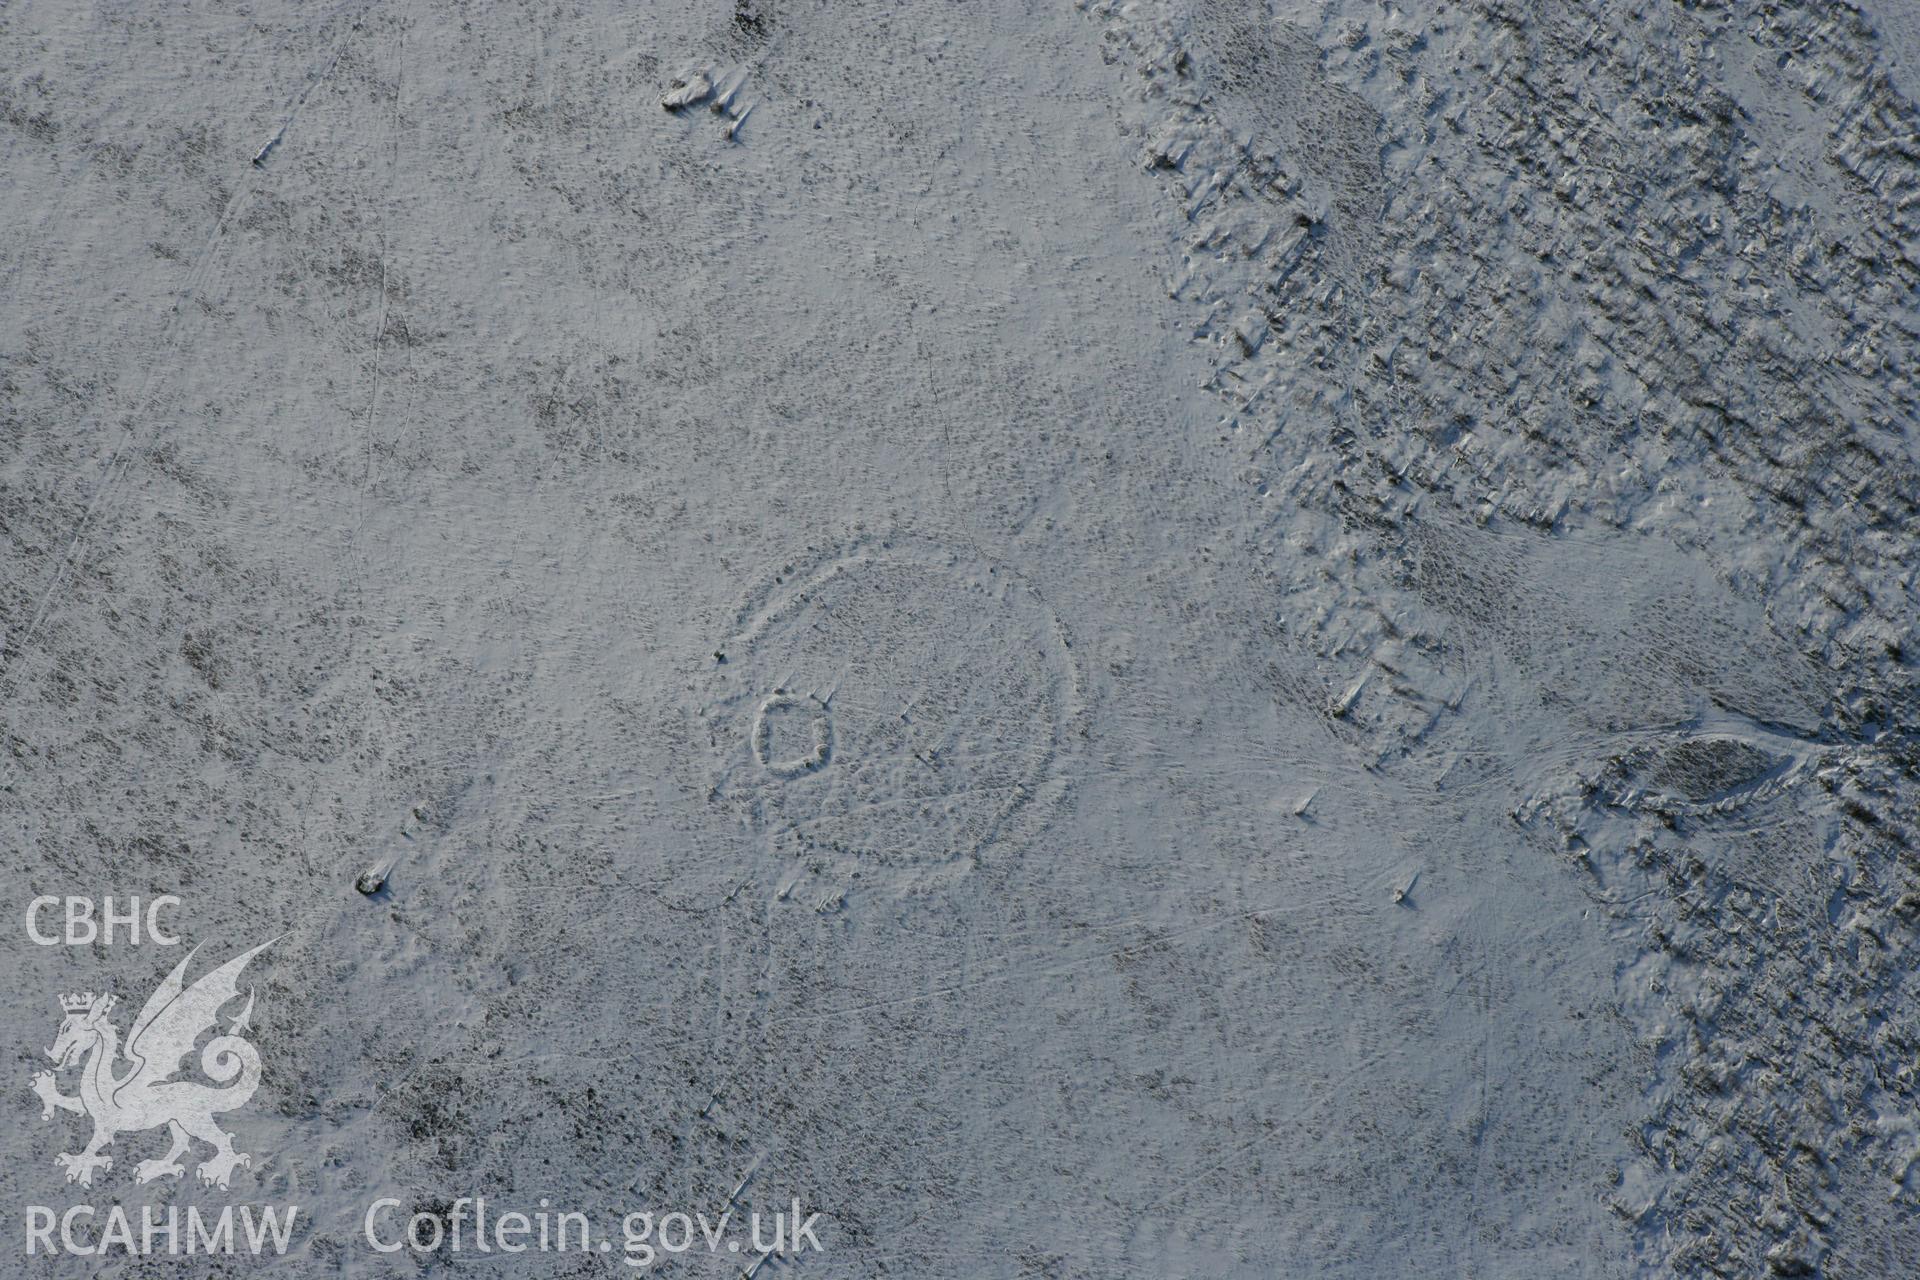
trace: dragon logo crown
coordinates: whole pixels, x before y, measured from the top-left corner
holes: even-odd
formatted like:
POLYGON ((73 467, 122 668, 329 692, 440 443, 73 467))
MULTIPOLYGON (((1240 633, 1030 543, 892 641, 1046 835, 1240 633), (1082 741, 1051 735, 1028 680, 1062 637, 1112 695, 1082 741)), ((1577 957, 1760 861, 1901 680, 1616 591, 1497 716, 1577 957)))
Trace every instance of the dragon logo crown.
POLYGON ((96 993, 88 991, 83 993, 63 995, 60 1000, 63 1010, 69 1013, 85 1012, 91 1007, 96 997, 96 993))

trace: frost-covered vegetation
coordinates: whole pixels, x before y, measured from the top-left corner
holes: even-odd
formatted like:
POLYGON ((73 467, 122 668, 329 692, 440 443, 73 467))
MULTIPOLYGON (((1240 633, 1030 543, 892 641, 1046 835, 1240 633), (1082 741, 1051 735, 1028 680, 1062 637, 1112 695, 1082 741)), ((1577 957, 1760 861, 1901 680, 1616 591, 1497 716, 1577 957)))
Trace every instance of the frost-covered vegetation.
MULTIPOLYGON (((253 1160, 225 1192, 132 1179, 140 1136, 90 1194, 102 1204, 301 1203, 293 1247, 235 1275, 554 1274, 549 1260, 370 1253, 359 1222, 377 1196, 435 1214, 474 1194, 514 1208, 818 1208, 825 1254, 793 1267, 847 1276, 1796 1276, 1881 1280, 1920 1268, 1920 706, 1913 693, 1920 24, 1896 2, 1069 0, 1025 5, 724 0, 696 3, 81 6, 28 0, 0 11, 0 788, 11 902, 76 892, 181 896, 180 932, 221 955, 284 934, 255 964, 259 1092, 226 1119, 253 1160)), ((69 1195, 30 1087, 70 991, 150 992, 177 957, 142 947, 37 947, 15 936, 0 994, 17 1086, 0 1179, 7 1215, 69 1195)), ((740 1260, 688 1254, 666 1270, 733 1276, 740 1260)), ((94 1259, 63 1257, 33 1275, 94 1275, 94 1259)))

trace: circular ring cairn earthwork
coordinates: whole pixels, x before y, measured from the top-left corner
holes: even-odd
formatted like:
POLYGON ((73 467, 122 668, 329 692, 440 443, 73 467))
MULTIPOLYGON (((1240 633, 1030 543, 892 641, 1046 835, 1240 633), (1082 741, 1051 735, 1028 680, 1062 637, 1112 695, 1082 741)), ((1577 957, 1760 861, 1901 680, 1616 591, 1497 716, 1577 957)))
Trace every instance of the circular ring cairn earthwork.
POLYGON ((1077 694, 1070 655, 1058 622, 1042 602, 1007 569, 948 565, 944 561, 881 550, 848 556, 805 576, 725 646, 726 662, 713 671, 717 687, 704 712, 719 759, 712 795, 741 806, 772 831, 776 841, 891 862, 941 862, 973 855, 989 844, 1021 839, 1035 828, 1061 787, 1053 765, 1077 694))

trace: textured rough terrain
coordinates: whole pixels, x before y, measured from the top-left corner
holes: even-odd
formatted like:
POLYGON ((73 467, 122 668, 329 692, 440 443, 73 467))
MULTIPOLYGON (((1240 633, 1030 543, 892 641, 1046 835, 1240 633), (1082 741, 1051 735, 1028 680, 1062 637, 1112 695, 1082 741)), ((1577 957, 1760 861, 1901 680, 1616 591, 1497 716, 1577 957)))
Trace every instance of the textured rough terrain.
MULTIPOLYGON (((16 1087, 0 1182, 10 1232, 28 1205, 299 1203, 287 1255, 220 1261, 230 1275, 625 1274, 620 1258, 375 1254, 360 1229, 376 1196, 444 1215, 458 1196, 587 1211, 815 1207, 825 1250, 792 1271, 853 1276, 1796 1276, 1882 1280, 1920 1267, 1920 699, 1914 690, 1920 231, 1920 21, 1894 3, 1076 0, 974 6, 745 0, 666 6, 423 3, 89 8, 28 1, 0 14, 0 768, 7 897, 179 894, 179 931, 211 961, 280 934, 257 964, 261 1091, 231 1122, 253 1160, 230 1192, 130 1176, 162 1140, 128 1134, 103 1182, 83 1194, 53 1166, 81 1122, 41 1123, 31 1091, 68 991, 112 989, 135 1007, 178 957, 149 947, 35 947, 12 925, 0 1013, 16 1087)), ((42 1276, 203 1274, 178 1259, 20 1258, 42 1276)), ((695 1251, 657 1263, 667 1274, 737 1275, 741 1260, 695 1251)))

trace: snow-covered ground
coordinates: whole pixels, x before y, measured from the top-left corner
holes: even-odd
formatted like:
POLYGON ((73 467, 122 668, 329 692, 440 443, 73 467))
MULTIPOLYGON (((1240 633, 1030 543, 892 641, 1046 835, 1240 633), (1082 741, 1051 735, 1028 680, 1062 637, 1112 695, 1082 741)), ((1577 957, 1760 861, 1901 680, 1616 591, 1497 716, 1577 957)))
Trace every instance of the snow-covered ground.
MULTIPOLYGON (((5 1272, 33 1276, 630 1274, 627 1255, 378 1251, 364 1237, 368 1205, 583 1213, 816 1210, 822 1250, 769 1262, 759 1276, 1898 1277, 1920 1269, 1920 701, 1914 689, 1920 23, 1902 3, 1154 1, 80 5, 27 0, 0 10, 0 775, 9 929, 0 1008, 16 1091, 0 1154, 5 1272), (129 1130, 85 1188, 55 1165, 89 1130, 33 1096, 72 992, 115 992, 119 1033, 192 944, 189 978, 276 936, 248 971, 260 1090, 222 1120, 252 1159, 224 1188, 134 1172, 166 1139, 129 1130), (28 1252, 32 1209, 300 1206, 287 1252, 207 1260, 28 1252), (181 947, 38 945, 26 932, 33 898, 169 895, 181 947)), ((752 1256, 699 1248, 654 1260, 666 1274, 737 1276, 752 1256)))

